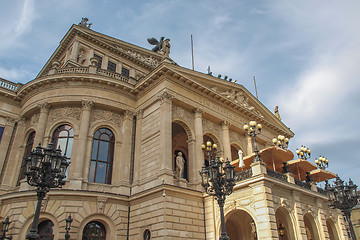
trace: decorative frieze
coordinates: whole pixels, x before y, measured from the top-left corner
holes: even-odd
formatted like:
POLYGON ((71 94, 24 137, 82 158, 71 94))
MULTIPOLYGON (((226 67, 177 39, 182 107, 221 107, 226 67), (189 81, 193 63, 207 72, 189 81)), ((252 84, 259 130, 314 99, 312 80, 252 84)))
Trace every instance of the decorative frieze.
POLYGON ((203 119, 202 126, 203 124, 203 131, 205 132, 209 132, 215 134, 216 136, 220 136, 221 131, 221 127, 220 125, 213 122, 207 119, 203 119))
POLYGON ((93 117, 93 121, 108 121, 113 122, 119 126, 123 125, 122 124, 123 118, 120 114, 114 113, 110 111, 106 110, 96 109, 94 111, 93 117))
POLYGON ((67 118, 71 118, 79 121, 81 113, 81 109, 78 107, 64 107, 62 108, 57 108, 50 111, 49 118, 49 122, 52 123, 57 120, 60 119, 67 118))
POLYGON ((193 129, 193 114, 190 112, 179 106, 177 106, 173 105, 172 110, 172 118, 175 119, 181 119, 188 124, 191 129, 193 129))

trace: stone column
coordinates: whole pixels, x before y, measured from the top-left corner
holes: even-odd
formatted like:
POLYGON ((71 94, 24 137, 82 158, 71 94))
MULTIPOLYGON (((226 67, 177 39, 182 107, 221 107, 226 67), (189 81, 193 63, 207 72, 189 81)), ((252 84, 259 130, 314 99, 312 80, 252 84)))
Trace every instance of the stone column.
MULTIPOLYGON (((203 110, 198 108, 194 110, 194 122, 195 140, 195 144, 196 162, 195 167, 196 167, 195 171, 197 172, 200 171, 204 163, 204 155, 202 151, 201 146, 203 142, 203 133, 202 116, 203 110)), ((201 184, 201 179, 200 174, 196 174, 195 177, 195 182, 196 184, 201 184)), ((198 186, 201 187, 200 185, 198 186)))
POLYGON ((196 151, 195 147, 196 143, 195 139, 191 139, 187 141, 188 145, 188 155, 189 153, 188 160, 188 177, 190 184, 195 184, 196 179, 198 174, 198 172, 196 168, 196 151))
POLYGON ((222 141, 224 153, 224 160, 229 159, 230 162, 231 160, 231 146, 230 142, 229 129, 230 123, 226 121, 224 121, 221 126, 222 126, 222 141))
POLYGON ((247 155, 252 155, 250 154, 254 153, 253 150, 252 138, 246 134, 246 139, 247 147, 246 145, 247 155))
POLYGON ((109 57, 110 56, 106 55, 103 57, 101 69, 107 69, 109 58, 109 57))
POLYGON ((307 238, 305 228, 304 220, 303 218, 305 213, 304 212, 301 205, 301 197, 300 193, 293 192, 294 210, 295 221, 294 223, 295 227, 294 231, 297 236, 298 239, 302 240, 306 240, 307 238))
POLYGON ((144 112, 141 108, 137 113, 136 127, 135 146, 134 166, 134 170, 133 181, 134 192, 137 192, 137 188, 140 183, 141 177, 141 158, 142 138, 142 134, 143 116, 144 112))
MULTIPOLYGON (((318 234, 321 239, 330 240, 330 235, 329 237, 328 229, 326 223, 326 216, 327 218, 325 211, 324 213, 323 205, 322 201, 318 198, 316 198, 316 203, 318 210, 317 212, 319 223, 318 234)), ((326 202, 325 205, 326 207, 326 202)))
POLYGON ((14 129, 15 119, 10 117, 6 117, 6 122, 3 133, 0 146, 0 173, 1 173, 4 166, 4 163, 7 152, 11 150, 9 149, 10 145, 10 142, 12 134, 14 129))
POLYGON ((172 140, 171 142, 172 136, 172 102, 173 96, 167 92, 163 92, 158 98, 160 102, 160 111, 161 115, 160 126, 160 146, 159 150, 160 160, 160 175, 163 175, 162 179, 167 183, 173 183, 173 179, 172 154, 172 140))
POLYGON ((79 41, 76 39, 75 39, 73 44, 71 54, 70 56, 70 60, 77 62, 77 58, 78 52, 79 41))
MULTIPOLYGON (((114 169, 113 173, 120 173, 118 174, 113 174, 113 184, 117 186, 129 186, 130 171, 131 157, 131 152, 132 148, 131 144, 132 140, 132 132, 134 112, 126 110, 123 117, 122 130, 122 136, 120 152, 120 156, 115 156, 113 169, 114 169)), ((121 194, 126 194, 125 189, 122 189, 121 194)))
POLYGON ((80 122, 80 126, 78 143, 77 150, 75 156, 75 161, 72 163, 74 168, 72 173, 73 173, 70 179, 70 186, 75 189, 81 189, 83 177, 83 169, 84 167, 88 167, 90 166, 85 166, 85 157, 87 150, 86 146, 87 146, 88 133, 90 124, 90 116, 93 103, 92 101, 83 100, 82 103, 82 112, 80 122))
POLYGON ((40 104, 39 103, 38 108, 40 108, 40 113, 38 122, 36 128, 36 132, 34 140, 34 147, 35 147, 40 144, 44 145, 43 144, 43 143, 45 132, 47 126, 47 122, 50 109, 50 106, 47 102, 40 104))

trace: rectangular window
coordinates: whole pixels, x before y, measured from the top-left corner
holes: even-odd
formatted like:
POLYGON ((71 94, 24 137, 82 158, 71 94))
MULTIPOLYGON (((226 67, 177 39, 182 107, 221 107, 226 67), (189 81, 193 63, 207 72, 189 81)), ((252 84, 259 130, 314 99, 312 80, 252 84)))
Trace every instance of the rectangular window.
POLYGON ((2 126, 0 126, 0 142, 1 144, 2 134, 3 136, 4 127, 2 126))
POLYGON ((94 54, 94 57, 98 59, 98 66, 96 67, 101 68, 102 64, 102 57, 96 54, 94 54))
POLYGON ((116 63, 109 61, 108 62, 107 70, 112 72, 116 72, 116 63))
POLYGON ((123 75, 127 77, 129 77, 130 70, 126 68, 122 67, 122 72, 121 70, 122 75, 123 75))

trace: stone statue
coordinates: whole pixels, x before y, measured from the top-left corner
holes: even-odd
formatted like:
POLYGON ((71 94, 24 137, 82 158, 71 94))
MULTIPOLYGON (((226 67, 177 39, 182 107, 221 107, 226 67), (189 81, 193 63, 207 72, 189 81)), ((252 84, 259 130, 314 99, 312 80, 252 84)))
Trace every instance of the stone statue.
POLYGON ((277 118, 281 121, 281 118, 279 113, 278 106, 276 106, 274 110, 274 113, 277 118))
POLYGON ((238 151, 239 161, 239 168, 241 168, 245 167, 245 164, 243 160, 243 153, 241 149, 238 151))
POLYGON ((155 52, 159 52, 161 53, 166 57, 168 57, 170 52, 170 42, 169 44, 170 39, 168 39, 164 40, 164 37, 161 37, 159 41, 154 38, 148 38, 147 40, 151 45, 155 45, 155 47, 151 50, 155 52))
POLYGON ((178 152, 176 159, 176 169, 175 174, 176 172, 176 178, 178 179, 183 178, 184 170, 185 160, 182 155, 182 152, 178 152))
POLYGON ((85 51, 81 50, 78 56, 77 61, 78 63, 83 64, 85 62, 86 58, 84 56, 84 52, 85 51))
POLYGON ((88 23, 90 24, 86 23, 90 20, 89 19, 85 17, 86 18, 82 18, 81 22, 77 25, 83 26, 90 29, 92 25, 92 23, 88 23))

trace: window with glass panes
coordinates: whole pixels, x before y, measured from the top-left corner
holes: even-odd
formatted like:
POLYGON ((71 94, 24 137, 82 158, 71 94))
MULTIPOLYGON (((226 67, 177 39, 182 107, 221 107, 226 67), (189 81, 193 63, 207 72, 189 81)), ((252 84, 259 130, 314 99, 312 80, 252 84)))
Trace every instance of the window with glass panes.
POLYGON ((100 68, 101 68, 102 64, 102 57, 96 54, 94 54, 94 57, 98 59, 98 63, 97 67, 100 68))
MULTIPOLYGON (((69 163, 69 161, 70 161, 73 143, 74 137, 74 129, 69 125, 64 124, 58 127, 54 132, 52 138, 53 142, 57 149, 59 146, 62 151, 62 154, 65 156, 69 163)), ((67 177, 67 173, 69 168, 68 168, 66 174, 67 177)))
POLYGON ((129 77, 130 71, 130 70, 124 67, 122 67, 122 73, 121 71, 122 75, 123 75, 127 77, 129 77))
POLYGON ((31 152, 33 148, 34 139, 35 137, 35 131, 32 131, 29 135, 29 136, 26 143, 25 150, 21 166, 20 171, 19 177, 18 179, 17 186, 21 185, 20 184, 20 181, 25 178, 26 164, 26 160, 30 155, 31 152))
POLYGON ((2 134, 3 136, 4 127, 2 126, 0 126, 0 142, 1 144, 2 134))
POLYGON ((96 131, 94 135, 93 140, 91 159, 89 175, 89 181, 92 182, 107 184, 111 184, 112 168, 114 152, 114 146, 115 138, 113 133, 109 129, 105 128, 101 128, 96 131))
POLYGON ((38 230, 39 238, 41 240, 53 240, 54 238, 55 227, 52 221, 48 220, 44 220, 46 221, 42 221, 38 226, 38 230))
POLYGON ((84 227, 82 239, 85 240, 105 240, 106 238, 106 230, 103 224, 97 221, 94 221, 90 222, 84 227))
POLYGON ((112 72, 116 72, 116 63, 109 61, 108 62, 107 70, 112 72))

